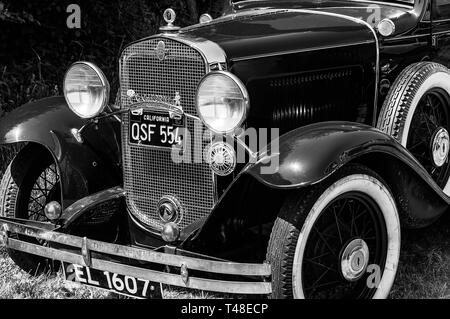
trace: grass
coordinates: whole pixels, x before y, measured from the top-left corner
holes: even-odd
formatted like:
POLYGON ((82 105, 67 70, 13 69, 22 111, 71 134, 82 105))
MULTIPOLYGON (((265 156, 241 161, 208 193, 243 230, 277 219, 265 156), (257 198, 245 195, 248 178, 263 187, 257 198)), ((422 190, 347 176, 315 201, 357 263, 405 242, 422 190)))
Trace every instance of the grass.
MULTIPOLYGON (((5 250, 0 250, 0 299, 122 299, 127 297, 90 287, 64 281, 62 272, 51 275, 30 276, 19 268, 14 263, 8 256, 5 250)), ((191 291, 183 289, 171 288, 166 287, 163 292, 165 299, 198 299, 225 298, 225 295, 211 293, 200 291, 191 291)))
POLYGON ((426 229, 420 230, 403 231, 402 248, 402 252, 399 269, 395 283, 391 293, 391 298, 426 299, 450 299, 450 211, 448 211, 445 216, 436 223, 426 229))
MULTIPOLYGON (((411 230, 403 232, 401 261, 394 286, 391 292, 391 298, 396 299, 450 299, 450 214, 448 214, 432 226, 423 230, 411 230)), ((98 299, 125 298, 118 295, 93 288, 65 282, 61 273, 54 275, 43 275, 36 277, 29 276, 18 268, 7 255, 5 251, 0 251, 0 298, 17 299, 98 299)), ((204 292, 170 288, 165 287, 164 292, 164 298, 171 299, 195 299, 228 298, 232 296, 204 292)))
POLYGON ((61 274, 53 275, 41 275, 36 277, 30 276, 18 268, 14 263, 3 250, 0 254, 0 298, 7 299, 90 299, 107 298, 110 294, 100 290, 88 287, 81 287, 69 283, 65 283, 61 274))

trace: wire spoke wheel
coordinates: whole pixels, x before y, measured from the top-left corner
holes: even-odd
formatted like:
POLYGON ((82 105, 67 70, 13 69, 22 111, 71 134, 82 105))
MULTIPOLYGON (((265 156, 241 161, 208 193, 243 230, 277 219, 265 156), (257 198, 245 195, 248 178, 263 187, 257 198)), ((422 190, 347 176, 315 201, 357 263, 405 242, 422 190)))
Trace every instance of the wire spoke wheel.
POLYGON ((349 164, 325 181, 287 197, 274 224, 267 251, 267 259, 272 267, 273 298, 340 299, 369 299, 387 298, 395 278, 400 254, 400 222, 395 200, 384 181, 374 172, 361 164, 349 164))
MULTIPOLYGON (((394 138, 412 154, 446 195, 450 196, 450 164, 449 160, 450 138, 450 70, 442 64, 426 61, 412 64, 404 69, 398 76, 391 88, 380 111, 377 128, 394 138)), ((411 227, 415 227, 415 222, 411 222, 411 227)))
MULTIPOLYGON (((386 250, 387 240, 385 226, 377 205, 368 197, 361 193, 353 192, 342 195, 329 204, 316 221, 311 234, 306 245, 302 277, 305 298, 314 299, 347 298, 371 298, 375 291, 367 287, 366 283, 368 274, 364 272, 369 264, 376 264, 383 268, 386 257, 386 250), (342 261, 347 248, 353 245, 358 240, 365 243, 368 257, 367 261, 355 259, 353 263, 362 262, 356 267, 359 271, 349 274, 344 272, 342 261)), ((354 255, 353 258, 357 258, 361 255, 354 255)))
MULTIPOLYGON (((57 167, 52 157, 46 150, 35 145, 31 144, 24 148, 14 159, 9 165, 0 183, 0 202, 5 203, 0 208, 0 215, 13 218, 43 222, 49 222, 45 215, 44 209, 47 204, 53 201, 61 202, 61 193, 60 180, 57 167)), ((42 257, 11 249, 8 249, 8 253, 17 265, 30 274, 36 275, 57 270, 59 263, 42 257)), ((48 242, 24 235, 18 234, 11 234, 12 237, 38 245, 48 246, 48 242)))
MULTIPOLYGON (((44 209, 47 204, 54 200, 58 200, 60 197, 59 177, 55 163, 51 164, 42 171, 36 179, 30 191, 27 210, 27 219, 44 222, 50 222, 45 215, 44 209)), ((36 239, 38 243, 44 246, 48 246, 48 242, 40 239, 36 239)))
POLYGON ((447 184, 450 176, 449 145, 450 145, 448 129, 450 124, 450 114, 449 110, 450 104, 450 100, 448 95, 443 90, 434 88, 426 92, 418 104, 412 119, 411 126, 407 141, 407 149, 414 155, 440 187, 444 189, 447 184))
POLYGON ((55 164, 51 164, 51 165, 44 169, 38 177, 34 183, 31 189, 30 196, 28 204, 28 219, 39 221, 49 221, 45 215, 44 211, 45 205, 54 200, 59 196, 59 178, 55 164))

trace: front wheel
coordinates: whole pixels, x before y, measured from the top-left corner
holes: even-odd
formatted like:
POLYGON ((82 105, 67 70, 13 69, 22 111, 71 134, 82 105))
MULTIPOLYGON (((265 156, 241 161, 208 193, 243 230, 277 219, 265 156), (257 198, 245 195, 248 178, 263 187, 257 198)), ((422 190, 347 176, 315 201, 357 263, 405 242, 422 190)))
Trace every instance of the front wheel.
MULTIPOLYGON (((29 146, 22 150, 9 165, 5 172, 0 185, 0 216, 47 222, 48 220, 44 213, 44 209, 45 205, 52 201, 61 201, 61 195, 58 171, 50 154, 43 149, 36 147, 29 146)), ((8 254, 18 266, 27 272, 33 275, 37 275, 51 271, 56 270, 57 265, 50 260, 37 256, 14 250, 8 249, 8 254)), ((11 236, 36 244, 45 245, 48 243, 21 235, 11 234, 11 236)))
POLYGON ((389 190, 377 174, 360 165, 350 165, 339 172, 327 183, 304 190, 287 198, 274 225, 268 247, 267 260, 272 264, 273 298, 342 299, 350 298, 355 299, 386 298, 394 281, 399 260, 400 250, 400 224, 395 202, 389 190))

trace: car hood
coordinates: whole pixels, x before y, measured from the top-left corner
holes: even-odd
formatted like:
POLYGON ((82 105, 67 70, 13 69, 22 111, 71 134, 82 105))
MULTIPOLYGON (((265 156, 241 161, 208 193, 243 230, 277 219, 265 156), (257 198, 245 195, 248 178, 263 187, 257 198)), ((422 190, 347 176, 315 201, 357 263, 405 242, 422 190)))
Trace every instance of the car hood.
POLYGON ((207 24, 199 24, 182 29, 180 33, 189 36, 204 38, 215 42, 223 48, 229 60, 236 60, 282 52, 297 52, 310 49, 343 46, 358 43, 371 42, 375 41, 373 30, 369 25, 374 25, 374 13, 378 19, 389 17, 397 24, 396 33, 405 32, 417 23, 411 8, 390 6, 375 7, 374 11, 369 11, 367 3, 325 1, 326 6, 306 1, 256 1, 246 1, 235 5, 236 10, 207 24), (364 23, 358 20, 363 20, 369 23, 364 23))

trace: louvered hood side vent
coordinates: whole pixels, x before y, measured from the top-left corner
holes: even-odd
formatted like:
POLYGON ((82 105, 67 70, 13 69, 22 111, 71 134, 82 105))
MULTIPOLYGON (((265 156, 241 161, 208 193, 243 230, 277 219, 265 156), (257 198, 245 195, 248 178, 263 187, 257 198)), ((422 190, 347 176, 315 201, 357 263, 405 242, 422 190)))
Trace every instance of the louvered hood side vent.
POLYGON ((295 128, 313 123, 324 121, 336 121, 340 120, 365 122, 367 115, 367 105, 361 105, 363 91, 358 84, 362 79, 362 70, 358 67, 348 67, 343 69, 324 70, 255 81, 250 87, 252 92, 252 110, 248 124, 257 127, 263 127, 267 126, 280 128, 280 133, 284 133, 295 128))

